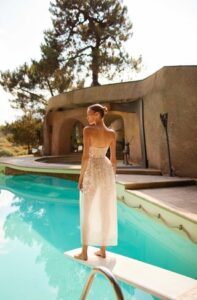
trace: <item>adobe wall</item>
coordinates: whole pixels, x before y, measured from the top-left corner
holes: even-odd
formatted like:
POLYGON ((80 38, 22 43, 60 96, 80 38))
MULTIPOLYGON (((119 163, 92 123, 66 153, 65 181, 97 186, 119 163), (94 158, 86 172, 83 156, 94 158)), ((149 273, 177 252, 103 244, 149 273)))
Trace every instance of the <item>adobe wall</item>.
MULTIPOLYGON (((171 152, 172 162, 175 172, 179 176, 186 176, 197 177, 197 67, 175 67, 166 69, 163 75, 165 83, 165 91, 162 95, 163 101, 163 110, 168 112, 169 116, 169 139, 171 152)), ((166 150, 165 136, 163 131, 161 139, 160 151, 162 159, 161 162, 161 168, 164 169, 166 165, 166 161, 164 153, 166 150)))
MULTIPOLYGON (((80 120, 83 124, 87 124, 86 119, 86 109, 89 104, 96 103, 131 103, 139 99, 143 99, 144 107, 144 125, 148 166, 160 169, 164 174, 168 174, 168 162, 166 138, 165 132, 160 119, 160 113, 168 112, 169 125, 168 128, 172 164, 175 174, 179 176, 197 177, 197 72, 197 67, 193 66, 178 66, 176 67, 165 67, 144 80, 129 82, 86 88, 65 93, 59 95, 50 99, 48 104, 46 120, 48 119, 53 124, 52 143, 52 154, 61 154, 61 146, 64 150, 66 146, 61 140, 62 138, 65 143, 69 138, 69 133, 75 119, 80 120), (57 134, 64 124, 64 130, 66 123, 67 130, 62 131, 61 135, 57 134), (54 111, 61 108, 67 110, 63 111, 54 111)), ((137 114, 118 112, 113 112, 120 114, 124 119, 125 139, 133 139, 132 146, 134 159, 138 162, 141 158, 141 152, 138 123, 135 119, 137 114)), ((47 145, 47 138, 44 143, 47 145)), ((45 127, 45 137, 47 130, 45 127)), ((69 145, 67 149, 69 152, 69 145)))
POLYGON ((52 139, 51 147, 50 151, 45 150, 47 151, 45 152, 51 152, 47 154, 54 155, 61 155, 70 153, 71 149, 71 145, 70 141, 71 135, 71 131, 76 121, 80 121, 82 124, 86 125, 86 117, 84 112, 84 108, 80 109, 63 111, 59 111, 53 112, 52 116, 51 116, 49 124, 52 126, 51 141, 52 139))

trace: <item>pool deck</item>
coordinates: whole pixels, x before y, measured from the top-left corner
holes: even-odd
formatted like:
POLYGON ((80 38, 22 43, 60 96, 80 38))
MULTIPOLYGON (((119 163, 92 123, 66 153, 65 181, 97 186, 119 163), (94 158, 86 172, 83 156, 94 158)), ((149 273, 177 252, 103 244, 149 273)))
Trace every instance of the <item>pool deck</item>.
POLYGON ((197 243, 197 188, 196 179, 164 176, 138 175, 130 175, 116 174, 117 194, 118 200, 121 201, 131 208, 146 214, 185 237, 190 239, 192 242, 197 243))
POLYGON ((178 212, 182 215, 192 220, 197 223, 197 185, 194 179, 194 183, 190 185, 191 181, 189 181, 189 185, 181 186, 181 183, 186 183, 190 178, 171 177, 167 176, 133 175, 127 175, 117 174, 116 177, 116 181, 124 185, 126 190, 130 193, 134 195, 142 197, 153 203, 158 204, 173 211, 178 212), (145 182, 146 186, 150 183, 152 184, 156 183, 156 187, 146 188, 141 188, 145 182), (175 183, 176 186, 168 186, 169 182, 171 184, 175 183), (158 183, 162 183, 161 184, 161 187, 158 187, 158 183), (166 184, 166 188, 162 186, 164 184, 166 184), (137 184, 139 184, 137 189, 133 187, 137 187, 137 184))
POLYGON ((54 163, 52 164, 48 163, 44 163, 40 161, 38 161, 39 157, 29 156, 26 156, 22 157, 4 157, 0 158, 0 165, 2 165, 6 167, 11 168, 18 170, 22 170, 39 172, 58 173, 62 173, 67 171, 69 173, 74 173, 78 174, 80 169, 80 165, 76 164, 77 165, 71 164, 58 164, 54 163))
MULTIPOLYGON (((41 161, 42 157, 35 157, 31 155, 30 156, 10 157, 0 157, 0 165, 18 170, 26 170, 38 172, 59 173, 66 173, 79 174, 80 172, 81 165, 77 163, 76 164, 70 163, 48 163, 41 161)), ((118 173, 129 174, 133 173, 134 174, 144 174, 159 175, 162 173, 158 170, 154 169, 144 169, 139 166, 126 166, 120 161, 118 161, 118 167, 117 169, 118 173)))

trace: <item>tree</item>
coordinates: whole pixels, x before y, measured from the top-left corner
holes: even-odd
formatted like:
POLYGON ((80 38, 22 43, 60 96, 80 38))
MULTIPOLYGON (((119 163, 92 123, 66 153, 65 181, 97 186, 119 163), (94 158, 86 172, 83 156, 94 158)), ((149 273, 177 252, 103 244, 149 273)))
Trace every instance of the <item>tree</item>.
POLYGON ((141 59, 142 58, 134 59, 123 49, 123 43, 128 40, 131 36, 132 23, 131 23, 127 14, 127 8, 121 4, 119 0, 56 0, 55 3, 51 3, 50 12, 52 13, 53 19, 54 35, 64 47, 62 54, 67 61, 75 61, 75 65, 77 68, 77 72, 81 71, 82 72, 92 70, 92 85, 99 85, 98 78, 98 74, 107 75, 108 79, 113 79, 115 74, 124 71, 125 67, 129 66, 134 69, 138 69, 141 59))
POLYGON ((39 87, 43 90, 47 90, 50 91, 51 96, 54 96, 55 94, 63 92, 72 87, 73 77, 72 70, 74 67, 74 63, 68 62, 63 60, 61 54, 64 49, 64 47, 61 42, 60 43, 50 30, 44 32, 44 42, 41 46, 41 59, 38 61, 32 60, 32 73, 37 76, 37 81, 41 82, 39 87))
POLYGON ((38 89, 38 83, 35 79, 33 73, 32 75, 31 68, 25 63, 12 72, 10 71, 1 72, 1 78, 0 83, 4 89, 12 94, 13 98, 11 101, 13 108, 22 109, 26 115, 30 110, 34 114, 41 110, 45 107, 46 101, 42 94, 38 89), (36 106, 39 102, 39 107, 36 106))
POLYGON ((73 78, 71 72, 72 64, 62 64, 61 57, 62 46, 51 33, 49 30, 44 33, 44 42, 41 46, 41 59, 38 61, 32 60, 30 64, 25 63, 12 72, 8 70, 0 73, 0 83, 5 90, 11 93, 14 97, 11 101, 13 108, 20 109, 26 114, 30 113, 38 117, 44 114, 48 98, 64 91, 71 87, 73 78))
POLYGON ((10 141, 20 145, 24 145, 27 146, 29 154, 31 151, 31 147, 33 146, 37 146, 39 143, 40 134, 42 125, 41 126, 41 121, 38 119, 32 118, 34 117, 30 114, 26 115, 25 114, 22 118, 15 121, 9 124, 8 123, 4 126, 2 130, 6 135, 11 134, 11 138, 10 136, 9 139, 10 141))
POLYGON ((25 63, 13 71, 0 72, 0 83, 6 91, 10 92, 13 96, 12 102, 12 107, 20 109, 27 115, 30 113, 35 117, 39 117, 44 115, 48 98, 71 89, 83 87, 86 77, 90 77, 90 71, 92 74, 92 86, 99 85, 99 75, 105 76, 109 79, 112 80, 116 74, 120 75, 124 72, 131 74, 133 69, 139 69, 141 58, 133 59, 124 49, 123 45, 132 35, 132 25, 127 14, 127 8, 121 4, 120 0, 55 0, 55 2, 50 4, 50 9, 53 19, 53 28, 44 32, 44 42, 40 45, 41 52, 41 56, 40 60, 31 60, 30 64, 25 63))

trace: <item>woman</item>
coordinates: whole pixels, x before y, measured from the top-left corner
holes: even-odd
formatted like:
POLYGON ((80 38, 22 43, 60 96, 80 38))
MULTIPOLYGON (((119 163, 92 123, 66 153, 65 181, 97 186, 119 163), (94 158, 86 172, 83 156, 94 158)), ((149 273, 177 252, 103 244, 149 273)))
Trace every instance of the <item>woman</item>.
POLYGON ((95 104, 88 107, 87 112, 87 118, 89 125, 84 128, 83 133, 83 152, 81 170, 78 185, 80 192, 80 215, 81 235, 82 249, 81 253, 75 255, 75 258, 87 261, 88 257, 87 253, 88 245, 100 246, 100 250, 94 253, 98 256, 105 258, 106 256, 106 246, 113 245, 117 245, 117 215, 116 192, 115 180, 116 166, 116 136, 114 130, 107 128, 103 119, 108 108, 99 104, 95 104), (109 147, 110 149, 110 160, 105 156, 109 147))

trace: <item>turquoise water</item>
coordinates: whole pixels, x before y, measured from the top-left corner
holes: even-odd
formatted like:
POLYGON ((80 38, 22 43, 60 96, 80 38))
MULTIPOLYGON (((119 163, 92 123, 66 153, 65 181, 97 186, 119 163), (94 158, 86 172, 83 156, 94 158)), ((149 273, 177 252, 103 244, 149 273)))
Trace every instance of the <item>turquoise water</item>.
MULTIPOLYGON (((89 273, 90 269, 64 256, 63 252, 80 246, 79 208, 77 184, 71 181, 45 176, 22 175, 18 176, 0 176, 0 300, 7 300, 78 300, 89 273)), ((119 238, 117 247, 108 247, 109 250, 183 274, 195 278, 197 277, 197 246, 183 237, 134 210, 127 208, 123 203, 118 203, 118 224, 119 238)), ((88 299, 101 300, 110 300, 115 299, 111 286, 101 275, 97 275, 88 299)), ((126 300, 151 300, 156 298, 121 282, 120 283, 126 300)))

